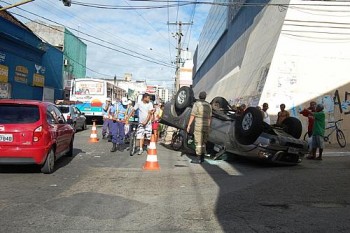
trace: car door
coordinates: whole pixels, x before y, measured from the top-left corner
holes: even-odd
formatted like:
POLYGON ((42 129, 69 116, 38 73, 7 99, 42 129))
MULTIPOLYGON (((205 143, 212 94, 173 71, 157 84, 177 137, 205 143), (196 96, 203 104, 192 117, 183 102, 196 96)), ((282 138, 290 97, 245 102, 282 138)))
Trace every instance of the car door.
POLYGON ((76 117, 77 127, 78 128, 82 128, 83 124, 83 120, 82 115, 79 109, 75 107, 73 107, 73 110, 76 117))
POLYGON ((69 148, 69 147, 74 134, 73 128, 67 123, 63 115, 57 107, 53 106, 56 113, 58 117, 58 126, 61 132, 62 136, 60 139, 61 149, 60 153, 64 152, 70 149, 69 148))

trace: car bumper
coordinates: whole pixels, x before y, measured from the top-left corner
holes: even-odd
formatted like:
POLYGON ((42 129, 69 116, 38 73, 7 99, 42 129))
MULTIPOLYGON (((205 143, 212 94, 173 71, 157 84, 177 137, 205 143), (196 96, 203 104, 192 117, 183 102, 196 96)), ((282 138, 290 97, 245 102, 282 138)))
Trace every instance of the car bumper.
POLYGON ((1 151, 0 158, 0 164, 41 164, 45 162, 46 154, 47 156, 50 147, 40 147, 36 148, 22 147, 1 147, 0 150, 1 151))

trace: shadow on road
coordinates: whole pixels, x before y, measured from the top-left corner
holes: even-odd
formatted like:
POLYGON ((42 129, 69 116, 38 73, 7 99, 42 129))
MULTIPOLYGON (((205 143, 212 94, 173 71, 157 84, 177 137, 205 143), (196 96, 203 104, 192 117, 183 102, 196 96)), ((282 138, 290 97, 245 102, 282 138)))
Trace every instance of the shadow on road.
MULTIPOLYGON (((13 174, 18 173, 41 173, 40 168, 40 166, 36 165, 0 165, 0 173, 11 173, 13 174)), ((80 149, 74 148, 73 152, 73 156, 70 157, 64 156, 58 159, 55 163, 55 172, 71 163, 75 157, 77 155, 82 152, 84 152, 80 149)))

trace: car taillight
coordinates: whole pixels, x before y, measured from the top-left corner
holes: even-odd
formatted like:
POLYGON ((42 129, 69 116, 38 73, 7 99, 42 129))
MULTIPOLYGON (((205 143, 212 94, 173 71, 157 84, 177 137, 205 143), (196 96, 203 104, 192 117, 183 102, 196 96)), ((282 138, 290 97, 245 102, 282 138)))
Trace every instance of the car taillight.
POLYGON ((41 138, 43 134, 43 128, 44 127, 40 126, 38 127, 34 130, 33 139, 34 142, 38 142, 41 138))
POLYGON ((71 116, 69 115, 67 115, 67 120, 71 119, 71 116))

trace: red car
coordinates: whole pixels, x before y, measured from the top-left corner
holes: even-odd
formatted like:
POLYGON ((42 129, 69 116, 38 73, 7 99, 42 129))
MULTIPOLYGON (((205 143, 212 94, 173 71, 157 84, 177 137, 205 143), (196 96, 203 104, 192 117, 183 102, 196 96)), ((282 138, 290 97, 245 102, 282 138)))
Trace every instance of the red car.
POLYGON ((41 172, 48 174, 54 171, 55 161, 63 155, 73 156, 74 129, 71 125, 67 123, 63 115, 55 105, 50 103, 32 100, 24 100, 0 99, 0 164, 36 164, 41 166, 41 172))

